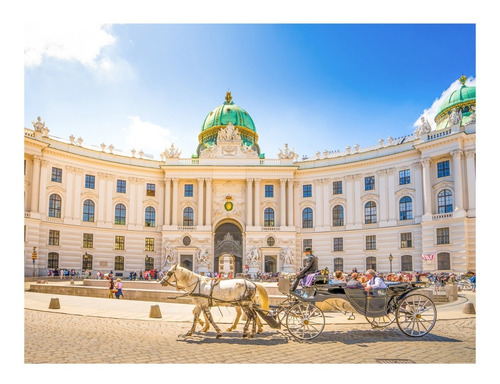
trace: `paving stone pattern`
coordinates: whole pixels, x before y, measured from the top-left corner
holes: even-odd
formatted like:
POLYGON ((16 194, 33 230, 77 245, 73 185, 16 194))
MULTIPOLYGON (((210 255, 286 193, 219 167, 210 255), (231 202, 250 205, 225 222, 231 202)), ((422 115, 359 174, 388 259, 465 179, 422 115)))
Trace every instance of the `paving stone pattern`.
POLYGON ((122 363, 165 363, 169 364, 196 363, 245 363, 265 364, 270 363, 319 363, 323 364, 348 363, 380 364, 391 363, 467 363, 472 364, 476 362, 476 318, 456 320, 439 320, 431 333, 421 338, 408 338, 393 324, 388 329, 374 330, 367 324, 353 324, 327 325, 323 333, 314 340, 306 342, 297 341, 287 335, 286 330, 281 333, 266 326, 264 332, 251 339, 243 339, 241 335, 243 325, 239 326, 238 331, 230 333, 224 332, 223 339, 216 339, 214 332, 198 333, 188 338, 183 336, 190 327, 190 323, 178 323, 106 318, 72 315, 32 310, 25 310, 25 364, 50 363, 103 363, 107 364, 122 363), (297 356, 309 356, 309 360, 298 359, 297 356))

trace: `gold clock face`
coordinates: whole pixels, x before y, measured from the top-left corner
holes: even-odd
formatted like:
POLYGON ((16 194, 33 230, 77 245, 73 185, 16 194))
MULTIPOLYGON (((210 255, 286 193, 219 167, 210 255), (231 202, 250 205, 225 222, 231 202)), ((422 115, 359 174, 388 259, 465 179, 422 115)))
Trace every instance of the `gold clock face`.
POLYGON ((229 201, 227 201, 224 205, 224 206, 226 210, 227 211, 231 211, 233 208, 233 203, 229 201))

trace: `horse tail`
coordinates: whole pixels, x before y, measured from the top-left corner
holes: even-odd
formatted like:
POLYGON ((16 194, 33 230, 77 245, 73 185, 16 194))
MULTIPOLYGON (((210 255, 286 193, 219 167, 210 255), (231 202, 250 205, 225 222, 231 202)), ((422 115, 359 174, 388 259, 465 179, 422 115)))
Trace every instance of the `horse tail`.
POLYGON ((258 295, 257 300, 261 308, 265 310, 269 310, 269 297, 267 291, 263 285, 259 283, 255 282, 254 283, 256 286, 258 295))

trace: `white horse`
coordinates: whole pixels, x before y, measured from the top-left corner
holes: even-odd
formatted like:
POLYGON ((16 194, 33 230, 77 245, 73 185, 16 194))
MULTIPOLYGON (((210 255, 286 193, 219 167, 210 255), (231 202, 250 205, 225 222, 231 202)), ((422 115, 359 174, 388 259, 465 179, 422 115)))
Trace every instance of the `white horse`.
POLYGON ((193 312, 194 316, 193 324, 191 329, 185 336, 191 336, 195 330, 197 322, 199 321, 199 316, 202 311, 217 333, 217 338, 221 337, 222 333, 213 320, 210 310, 211 306, 240 306, 247 316, 247 320, 244 327, 243 337, 253 337, 256 330, 256 321, 257 315, 255 311, 252 307, 257 291, 257 286, 253 283, 243 279, 220 280, 216 280, 196 274, 184 268, 174 264, 166 273, 160 283, 162 286, 170 285, 189 294, 193 302, 196 306, 193 312), (252 322, 252 330, 250 334, 247 332, 251 320, 252 322))

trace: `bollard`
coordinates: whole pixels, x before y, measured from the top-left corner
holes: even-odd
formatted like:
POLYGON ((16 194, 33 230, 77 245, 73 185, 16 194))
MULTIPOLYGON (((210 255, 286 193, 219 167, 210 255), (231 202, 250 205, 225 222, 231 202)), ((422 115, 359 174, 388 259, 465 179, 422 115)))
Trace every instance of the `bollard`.
POLYGON ((49 309, 60 309, 60 305, 59 300, 58 298, 53 298, 50 300, 49 309))
POLYGON ((152 305, 150 311, 149 317, 152 318, 162 318, 162 317, 159 305, 152 305))
POLYGON ((475 310, 474 305, 473 303, 465 303, 463 310, 463 313, 468 314, 476 314, 475 310))
POLYGON ((72 279, 70 282, 70 285, 74 285, 75 283, 76 282, 72 279))

